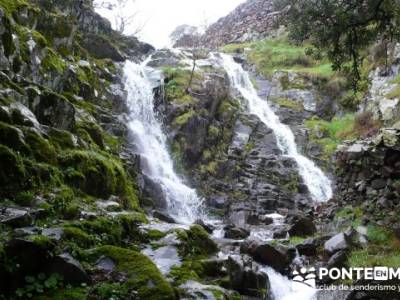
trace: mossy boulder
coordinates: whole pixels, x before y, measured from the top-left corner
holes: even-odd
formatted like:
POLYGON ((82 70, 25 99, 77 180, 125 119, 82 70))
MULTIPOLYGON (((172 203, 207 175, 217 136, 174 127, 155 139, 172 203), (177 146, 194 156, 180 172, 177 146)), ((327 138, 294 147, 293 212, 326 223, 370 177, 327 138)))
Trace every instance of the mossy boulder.
POLYGON ((131 208, 138 208, 138 200, 133 188, 134 184, 128 177, 120 162, 114 158, 108 155, 93 151, 71 150, 63 153, 59 158, 61 166, 65 169, 67 180, 72 185, 90 195, 98 197, 107 197, 111 195, 117 195, 121 197, 125 205, 131 208))
POLYGON ((218 251, 218 247, 214 241, 210 239, 209 235, 202 226, 198 225, 192 225, 189 230, 182 230, 178 232, 178 237, 181 241, 180 250, 180 254, 184 257, 206 257, 210 255, 214 254, 218 251))
POLYGON ((19 129, 18 128, 8 124, 1 122, 0 123, 0 143, 9 147, 16 150, 25 150, 26 148, 23 132, 19 129))
POLYGON ((150 259, 141 253, 135 251, 113 246, 104 246, 97 249, 96 252, 99 255, 103 255, 109 257, 116 262, 117 270, 126 273, 128 278, 126 284, 126 285, 133 288, 137 291, 137 295, 138 299, 161 300, 170 300, 177 299, 172 288, 162 275, 158 269, 150 259))
POLYGON ((26 173, 24 165, 20 156, 11 149, 3 145, 0 145, 0 185, 1 187, 0 192, 0 196, 7 196, 15 193, 24 186, 26 173))
POLYGON ((57 154, 53 145, 49 143, 49 141, 40 136, 38 133, 32 130, 26 130, 25 133, 25 140, 29 147, 33 155, 37 161, 49 163, 56 163, 57 158, 57 154))

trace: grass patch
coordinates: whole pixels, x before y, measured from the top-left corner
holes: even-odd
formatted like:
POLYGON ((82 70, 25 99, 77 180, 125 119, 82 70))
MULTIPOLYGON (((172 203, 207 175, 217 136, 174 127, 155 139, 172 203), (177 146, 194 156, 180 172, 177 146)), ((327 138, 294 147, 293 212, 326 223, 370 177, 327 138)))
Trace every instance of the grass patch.
POLYGON ((396 238, 392 232, 386 228, 373 225, 368 226, 367 237, 369 244, 367 248, 355 250, 351 252, 348 258, 348 265, 351 267, 372 267, 376 266, 397 267, 400 265, 400 241, 396 239, 396 238))
POLYGON ((310 139, 322 147, 324 155, 324 158, 329 159, 333 154, 336 150, 337 146, 346 139, 351 139, 357 136, 353 130, 354 128, 355 116, 352 114, 348 114, 341 118, 335 117, 331 122, 327 121, 317 118, 310 119, 305 121, 305 126, 311 130, 310 139))
MULTIPOLYGON (((255 64, 259 72, 268 78, 271 78, 276 71, 292 71, 317 75, 324 77, 331 77, 334 73, 330 63, 326 60, 317 60, 305 54, 307 45, 295 45, 289 42, 287 38, 283 37, 284 38, 268 39, 261 41, 257 41, 250 44, 241 45, 243 47, 247 47, 251 48, 248 54, 249 61, 255 64)), ((234 49, 231 45, 228 49, 234 49)))

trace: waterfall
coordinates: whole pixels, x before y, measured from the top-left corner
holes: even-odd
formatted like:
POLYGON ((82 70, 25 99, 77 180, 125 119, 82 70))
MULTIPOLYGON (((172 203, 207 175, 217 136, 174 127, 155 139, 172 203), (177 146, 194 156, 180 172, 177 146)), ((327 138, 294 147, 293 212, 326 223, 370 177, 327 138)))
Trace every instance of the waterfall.
POLYGON ((290 128, 286 125, 281 123, 278 117, 270 107, 267 101, 260 98, 252 84, 248 73, 243 69, 241 65, 235 62, 231 56, 225 54, 221 54, 223 66, 228 74, 232 84, 240 93, 243 98, 247 101, 246 105, 249 113, 256 115, 264 124, 273 130, 277 141, 277 144, 283 155, 293 158, 296 162, 298 166, 300 174, 309 191, 312 198, 315 201, 321 202, 329 200, 332 196, 331 182, 318 167, 310 160, 299 153, 295 141, 294 135, 290 128))
POLYGON ((298 282, 289 280, 288 278, 278 273, 269 267, 265 267, 261 270, 267 274, 269 279, 271 289, 271 293, 273 297, 273 300, 294 300, 292 299, 301 300, 317 300, 317 289, 311 287, 303 283, 298 282))
POLYGON ((175 219, 180 222, 186 224, 192 223, 202 215, 202 204, 203 200, 198 196, 195 190, 187 186, 179 176, 175 173, 173 161, 168 151, 167 140, 163 132, 161 123, 158 119, 154 110, 154 99, 153 88, 150 80, 146 74, 146 61, 141 65, 139 65, 127 60, 124 67, 124 75, 125 89, 127 93, 127 103, 129 111, 129 123, 128 125, 137 146, 141 158, 142 172, 154 182, 160 185, 167 204, 168 213, 175 219))

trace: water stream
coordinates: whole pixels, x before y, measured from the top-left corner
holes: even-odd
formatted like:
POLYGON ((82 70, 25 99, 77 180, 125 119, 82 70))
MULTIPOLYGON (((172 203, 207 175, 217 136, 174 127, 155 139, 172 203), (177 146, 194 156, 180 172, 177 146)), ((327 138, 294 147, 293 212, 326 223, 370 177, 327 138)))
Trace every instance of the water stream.
POLYGON ((319 168, 310 160, 299 153, 295 140, 294 134, 288 126, 280 122, 279 118, 270 107, 267 101, 260 98, 250 79, 249 73, 245 71, 240 64, 236 63, 232 57, 225 54, 221 54, 223 66, 230 78, 232 86, 239 91, 241 95, 246 101, 246 106, 249 112, 255 115, 267 126, 272 129, 275 135, 279 149, 281 150, 282 154, 292 158, 296 161, 301 176, 313 200, 319 202, 323 202, 329 200, 332 196, 331 182, 319 168))
MULTIPOLYGON (((202 200, 197 194, 195 190, 187 186, 184 181, 174 170, 173 161, 168 151, 167 139, 162 129, 162 125, 154 110, 154 98, 152 81, 148 74, 151 69, 146 67, 146 62, 140 65, 127 60, 124 68, 125 88, 127 95, 127 102, 129 110, 129 126, 141 157, 141 164, 143 173, 162 187, 163 196, 166 200, 168 213, 182 224, 190 224, 203 216, 202 200)), ((283 154, 292 157, 298 164, 299 172, 308 188, 314 201, 326 201, 332 196, 332 192, 329 180, 315 164, 297 151, 294 136, 289 127, 281 123, 269 106, 267 102, 261 99, 252 85, 247 72, 229 56, 222 55, 223 65, 230 77, 232 86, 237 89, 246 101, 249 112, 259 117, 261 121, 274 131, 278 145, 283 154)), ((270 268, 265 267, 261 270, 268 274, 271 285, 271 292, 274 300, 310 300, 315 299, 316 290, 303 284, 294 282, 276 272, 270 268)), ((172 260, 164 255, 170 256, 170 249, 166 247, 163 255, 150 251, 147 255, 155 256, 155 261, 159 263, 166 273, 176 259, 172 260)), ((214 236, 223 235, 222 225, 217 228, 214 236)))
POLYGON ((168 151, 167 141, 166 136, 163 131, 161 123, 157 117, 154 108, 154 100, 153 87, 146 71, 151 69, 146 67, 146 61, 140 65, 127 60, 124 67, 125 89, 127 93, 127 102, 129 110, 129 127, 133 136, 141 158, 141 165, 143 173, 147 176, 154 182, 160 185, 165 199, 167 203, 167 209, 169 214, 180 223, 187 224, 192 223, 202 215, 202 199, 197 195, 196 191, 185 184, 183 180, 174 170, 174 166, 173 161, 168 151))

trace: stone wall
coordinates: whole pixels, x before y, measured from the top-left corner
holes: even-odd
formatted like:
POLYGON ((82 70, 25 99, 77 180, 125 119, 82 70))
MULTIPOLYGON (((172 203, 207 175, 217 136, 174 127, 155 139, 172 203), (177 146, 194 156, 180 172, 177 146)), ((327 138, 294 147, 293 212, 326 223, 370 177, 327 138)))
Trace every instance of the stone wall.
POLYGON ((387 128, 382 130, 376 137, 370 139, 341 146, 336 154, 337 170, 337 191, 340 199, 347 203, 355 202, 369 204, 376 204, 384 208, 389 208, 398 204, 399 200, 400 184, 400 174, 399 170, 400 162, 400 129, 387 128))

